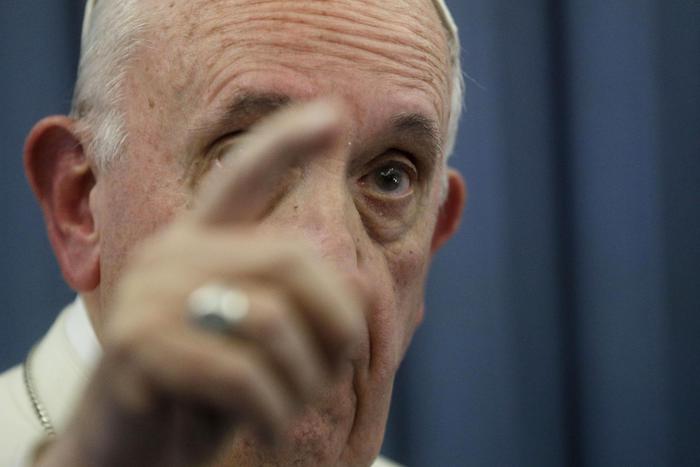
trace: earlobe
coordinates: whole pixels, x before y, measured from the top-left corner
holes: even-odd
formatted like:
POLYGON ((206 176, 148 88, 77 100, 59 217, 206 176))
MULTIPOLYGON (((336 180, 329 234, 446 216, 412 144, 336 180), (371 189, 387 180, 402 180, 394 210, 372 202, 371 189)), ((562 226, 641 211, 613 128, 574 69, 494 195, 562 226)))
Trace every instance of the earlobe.
POLYGON ((447 195, 440 209, 431 245, 431 253, 433 254, 449 240, 457 230, 461 221, 462 212, 466 203, 467 195, 466 183, 460 173, 453 169, 448 169, 447 180, 448 180, 447 195))
POLYGON ((96 184, 95 173, 83 151, 83 145, 77 132, 74 120, 63 116, 43 118, 31 131, 26 142, 24 154, 24 162, 26 175, 43 211, 47 227, 49 239, 54 250, 64 277, 68 284, 78 292, 87 292, 93 290, 99 283, 99 236, 90 201, 91 193, 96 184))

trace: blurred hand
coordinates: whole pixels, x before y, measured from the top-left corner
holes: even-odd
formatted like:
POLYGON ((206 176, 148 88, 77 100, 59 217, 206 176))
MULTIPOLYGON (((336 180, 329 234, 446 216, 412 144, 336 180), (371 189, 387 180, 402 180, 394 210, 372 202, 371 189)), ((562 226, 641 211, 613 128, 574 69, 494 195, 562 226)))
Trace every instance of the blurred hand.
POLYGON ((235 150, 206 176, 194 208, 134 250, 111 309, 101 311, 109 317, 103 339, 104 355, 68 429, 51 444, 40 462, 40 466, 159 466, 200 465, 212 459, 233 430, 249 429, 268 442, 275 443, 303 405, 333 377, 361 337, 364 325, 362 298, 310 248, 292 240, 263 235, 254 227, 279 196, 279 183, 294 165, 305 163, 335 148, 340 136, 340 112, 328 103, 313 103, 276 113, 237 142, 235 150), (209 283, 221 283, 245 292, 250 300, 249 312, 236 335, 215 334, 194 326, 186 315, 189 293, 209 283))

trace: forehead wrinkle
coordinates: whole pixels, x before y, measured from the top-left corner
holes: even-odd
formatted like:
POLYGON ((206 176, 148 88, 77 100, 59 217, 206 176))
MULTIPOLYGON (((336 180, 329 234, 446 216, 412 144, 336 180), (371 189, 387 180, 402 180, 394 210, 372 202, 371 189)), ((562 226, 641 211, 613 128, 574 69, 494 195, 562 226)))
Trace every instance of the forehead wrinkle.
MULTIPOLYGON (((167 9, 164 3, 156 3, 163 29, 158 41, 164 51, 158 58, 171 67, 175 74, 163 86, 174 90, 182 105, 189 105, 183 99, 185 90, 189 100, 196 99, 206 106, 215 102, 223 88, 236 87, 240 76, 249 73, 274 73, 278 70, 305 75, 313 82, 317 79, 325 79, 323 72, 327 69, 343 80, 350 71, 358 70, 380 75, 378 83, 396 87, 399 92, 415 91, 426 96, 435 108, 442 124, 447 124, 451 78, 447 34, 433 3, 429 0, 412 2, 400 1, 297 0, 293 2, 276 0, 222 0, 188 1, 176 0, 177 8, 167 9), (348 35, 350 44, 339 46, 332 42, 346 39, 339 32, 355 32, 348 35), (173 78, 184 87, 179 92, 174 86, 173 78), (323 54, 330 48, 335 48, 335 54, 323 54), (298 54, 312 54, 310 61, 298 54), (246 16, 259 18, 257 23, 246 16), (299 33, 295 38, 289 31, 299 33)), ((193 123, 202 112, 189 112, 185 119, 193 123)), ((287 86, 272 85, 272 89, 287 90, 287 86)), ((277 79, 270 75, 273 84, 277 79)))
MULTIPOLYGON (((306 44, 286 45, 285 50, 293 53, 291 57, 280 56, 275 52, 279 49, 276 44, 262 44, 258 41, 239 41, 237 45, 246 50, 231 59, 217 64, 214 77, 203 101, 211 105, 226 86, 247 72, 261 70, 261 65, 257 57, 265 55, 271 58, 262 65, 262 69, 278 68, 306 72, 311 76, 319 72, 318 64, 313 62, 307 64, 304 60, 300 60, 295 54, 307 54, 312 53, 306 44)), ((414 89, 427 94, 431 97, 439 113, 444 113, 443 106, 446 100, 447 86, 440 86, 445 81, 437 79, 427 72, 421 73, 414 69, 420 67, 421 63, 416 63, 413 69, 408 65, 386 60, 377 59, 357 61, 357 50, 342 48, 324 56, 323 65, 328 72, 336 71, 342 74, 347 71, 347 62, 352 61, 354 70, 366 71, 372 74, 381 74, 386 82, 398 85, 406 89, 414 89)))
POLYGON ((355 48, 374 55, 383 60, 405 63, 412 67, 423 64, 429 65, 430 70, 443 79, 441 71, 448 63, 438 57, 442 55, 429 41, 407 30, 399 31, 385 29, 379 30, 375 27, 368 27, 337 21, 325 22, 328 24, 317 24, 313 20, 319 18, 319 14, 312 13, 298 14, 278 14, 259 15, 230 20, 226 23, 218 26, 223 30, 235 31, 238 36, 248 37, 247 40, 236 37, 221 39, 219 46, 223 49, 237 46, 253 44, 280 46, 289 46, 287 37, 281 37, 276 41, 272 39, 283 35, 293 25, 299 27, 295 32, 301 35, 300 39, 306 39, 308 52, 319 50, 318 46, 327 43, 351 49, 355 48), (259 37, 261 30, 268 32, 263 39, 259 37), (387 45, 394 46, 394 50, 383 51, 387 45), (406 41, 407 34, 411 34, 412 40, 406 41))
MULTIPOLYGON (((375 39, 405 45, 427 55, 432 54, 429 58, 442 65, 448 62, 437 57, 447 57, 447 47, 439 48, 435 42, 426 37, 435 31, 421 23, 422 17, 412 11, 398 13, 389 18, 378 14, 372 14, 371 10, 365 11, 355 11, 351 10, 337 11, 325 7, 303 4, 303 8, 298 8, 294 11, 274 9, 261 9, 257 3, 255 8, 241 8, 236 10, 236 14, 223 23, 220 16, 211 16, 203 20, 201 37, 211 37, 234 30, 238 32, 257 30, 260 24, 266 21, 310 26, 315 30, 325 30, 329 32, 340 32, 344 29, 352 31, 353 35, 363 37, 368 34, 375 39), (320 18, 325 24, 312 21, 320 18), (406 41, 406 37, 411 37, 411 44, 406 41)), ((272 24, 266 29, 273 31, 277 29, 278 24, 272 24)), ((445 45, 448 40, 443 36, 445 45)))
MULTIPOLYGON (((422 82, 431 87, 434 94, 442 100, 449 91, 449 68, 447 47, 442 26, 436 12, 431 28, 415 18, 416 12, 392 15, 399 19, 380 17, 379 12, 374 15, 357 13, 352 10, 342 11, 319 8, 312 2, 299 3, 297 8, 287 7, 283 13, 271 7, 279 6, 279 1, 270 1, 243 5, 235 9, 235 14, 222 15, 215 7, 201 13, 197 35, 201 41, 210 43, 218 49, 231 50, 231 54, 224 61, 219 54, 214 54, 205 68, 213 72, 209 79, 211 86, 205 101, 209 101, 221 88, 221 77, 233 68, 237 61, 264 51, 270 52, 269 57, 284 60, 283 51, 305 54, 321 54, 322 59, 335 58, 341 66, 347 67, 347 61, 351 62, 354 68, 383 73, 393 74, 405 81, 411 79, 422 82), (295 27, 300 39, 291 44, 289 37, 290 26, 295 27), (436 36, 435 29, 440 30, 436 40, 430 40, 430 36, 436 36), (384 20, 380 25, 376 24, 380 20, 384 20), (371 21, 375 21, 374 25, 368 25, 371 21), (222 22, 224 15, 228 20, 222 22)), ((303 60, 298 60, 292 65, 303 67, 303 60)))
MULTIPOLYGON (((335 67, 338 71, 347 70, 348 62, 352 63, 353 69, 365 71, 375 74, 383 74, 394 75, 386 78, 408 82, 413 81, 413 87, 420 89, 417 82, 423 83, 430 88, 432 93, 438 96, 444 96, 448 81, 448 76, 432 73, 421 58, 417 57, 401 62, 392 60, 393 55, 392 49, 386 50, 375 48, 361 40, 351 45, 346 42, 324 39, 323 41, 292 44, 286 44, 282 46, 285 51, 302 55, 322 52, 323 56, 324 66, 335 67), (318 50, 318 46, 326 46, 330 43, 335 46, 335 50, 318 50)), ((234 45, 246 49, 246 53, 254 57, 270 51, 273 57, 281 46, 272 37, 265 41, 254 40, 236 40, 234 45)), ((225 85, 225 81, 230 81, 230 77, 224 75, 233 67, 237 65, 236 61, 222 63, 222 67, 217 71, 212 81, 212 93, 205 98, 206 102, 211 102, 215 94, 225 85)), ((298 61, 298 56, 291 60, 284 57, 275 57, 280 64, 286 63, 294 68, 318 72, 318 68, 312 65, 307 68, 302 61, 298 61)))
POLYGON ((238 0, 207 0, 208 9, 194 7, 194 2, 190 2, 191 12, 197 12, 198 20, 190 22, 190 35, 197 30, 204 30, 198 35, 206 35, 220 30, 220 20, 222 16, 229 15, 234 8, 237 16, 289 12, 316 12, 328 18, 349 19, 354 23, 369 26, 376 26, 378 21, 383 27, 401 27, 419 35, 437 32, 447 44, 449 35, 437 10, 434 0, 422 0, 417 2, 398 1, 394 0, 394 5, 389 0, 294 0, 258 0, 254 1, 238 0), (412 19, 414 24, 401 20, 407 18, 412 19), (359 3, 364 4, 364 8, 359 7, 359 3))
MULTIPOLYGON (((226 103, 231 101, 231 94, 236 95, 242 90, 249 90, 253 93, 267 93, 288 95, 292 101, 313 99, 320 96, 317 92, 317 86, 314 81, 298 83, 291 87, 287 84, 279 85, 287 81, 274 79, 258 84, 257 76, 261 71, 266 72, 292 73, 297 74, 301 72, 302 77, 307 70, 310 75, 319 70, 311 66, 300 66, 296 62, 289 65, 265 63, 263 67, 254 59, 243 58, 232 67, 235 71, 230 80, 224 81, 211 97, 211 101, 204 106, 204 112, 210 114, 209 108, 220 109, 226 107, 226 103), (225 88, 231 88, 231 92, 223 92, 225 88), (228 83, 235 83, 229 87, 228 83)), ((417 85, 415 80, 404 79, 394 76, 389 80, 401 88, 401 94, 414 90, 424 92, 426 87, 417 85)), ((436 117, 440 116, 440 106, 435 106, 436 117)), ((327 68, 329 72, 334 70, 327 68)))

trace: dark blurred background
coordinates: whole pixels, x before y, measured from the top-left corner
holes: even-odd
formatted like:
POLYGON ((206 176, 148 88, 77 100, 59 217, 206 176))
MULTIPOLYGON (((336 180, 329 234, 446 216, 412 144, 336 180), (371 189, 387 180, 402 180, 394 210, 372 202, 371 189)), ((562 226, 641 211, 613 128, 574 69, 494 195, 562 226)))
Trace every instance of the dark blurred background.
MULTIPOLYGON (((461 30, 465 71, 468 75, 467 108, 454 165, 462 170, 470 184, 470 201, 461 233, 437 258, 430 281, 427 316, 399 376, 385 451, 396 459, 413 466, 700 466, 700 119, 700 0, 453 0, 449 2, 461 30)), ((23 137, 42 115, 67 112, 76 68, 83 0, 0 0, 0 137, 4 147, 0 171, 3 219, 0 229, 0 273, 3 307, 0 317, 0 369, 18 363, 72 294, 63 284, 46 238, 41 216, 24 179, 21 164, 23 137)))

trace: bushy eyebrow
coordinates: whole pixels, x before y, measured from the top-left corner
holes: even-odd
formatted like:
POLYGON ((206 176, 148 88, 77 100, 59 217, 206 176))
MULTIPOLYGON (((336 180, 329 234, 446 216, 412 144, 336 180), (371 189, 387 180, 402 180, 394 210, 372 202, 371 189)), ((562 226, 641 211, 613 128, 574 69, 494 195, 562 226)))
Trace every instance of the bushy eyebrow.
POLYGON ((227 129, 233 124, 240 122, 246 122, 251 119, 257 119, 273 112, 292 103, 292 99, 289 96, 277 93, 261 93, 245 91, 236 95, 233 99, 210 111, 205 119, 196 123, 189 128, 189 132, 196 137, 209 135, 227 129))
POLYGON ((219 115, 215 119, 216 122, 234 122, 248 117, 264 115, 275 111, 292 103, 292 99, 289 96, 277 93, 263 93, 243 92, 235 97, 233 101, 228 103, 219 111, 219 115))
MULTIPOLYGON (((295 102, 290 96, 281 93, 244 91, 220 107, 206 125, 192 130, 205 133, 219 127, 225 127, 237 122, 245 122, 261 118, 295 102)), ((439 126, 435 120, 420 113, 404 112, 396 115, 391 118, 384 134, 397 136, 411 145, 420 149, 422 153, 428 156, 431 165, 435 164, 442 153, 442 137, 439 126)))
POLYGON ((442 136, 438 124, 432 119, 424 115, 417 113, 402 113, 395 116, 392 120, 392 131, 406 138, 410 139, 412 143, 421 147, 424 153, 428 155, 433 160, 429 161, 434 164, 442 152, 442 136))

